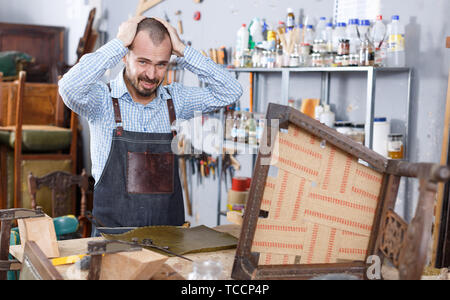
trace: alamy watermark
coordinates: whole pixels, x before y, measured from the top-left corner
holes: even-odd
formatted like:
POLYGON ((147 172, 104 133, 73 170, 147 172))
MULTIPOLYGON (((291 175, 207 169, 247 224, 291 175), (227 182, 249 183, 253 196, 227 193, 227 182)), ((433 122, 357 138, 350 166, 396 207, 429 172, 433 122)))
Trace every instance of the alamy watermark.
POLYGON ((177 120, 171 128, 177 131, 177 135, 172 141, 171 147, 174 154, 195 155, 206 153, 215 156, 226 154, 238 149, 239 154, 260 154, 261 165, 274 165, 277 161, 278 157, 279 119, 267 120, 263 120, 266 125, 260 133, 259 144, 257 148, 248 144, 231 141, 225 141, 225 124, 218 119, 206 117, 201 113, 195 113, 194 117, 191 121, 177 120), (181 139, 185 146, 181 152, 180 149, 181 139))

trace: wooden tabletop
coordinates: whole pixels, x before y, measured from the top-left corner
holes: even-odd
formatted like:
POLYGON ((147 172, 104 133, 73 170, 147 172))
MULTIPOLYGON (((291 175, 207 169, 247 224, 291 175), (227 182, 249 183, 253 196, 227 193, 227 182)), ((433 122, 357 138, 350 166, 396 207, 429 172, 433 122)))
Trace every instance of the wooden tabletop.
MULTIPOLYGON (((188 261, 177 257, 170 257, 160 270, 154 275, 152 279, 157 280, 182 280, 187 279, 193 268, 193 262, 188 261)), ((234 261, 236 249, 231 249, 222 251, 203 253, 189 254, 184 256, 196 262, 208 260, 212 260, 220 262, 222 266, 222 273, 220 279, 225 280, 230 280, 232 268, 234 261)), ((100 240, 104 238, 89 238, 84 239, 61 241, 58 242, 61 257, 84 254, 87 252, 87 245, 89 241, 100 240)), ((74 265, 65 265, 56 267, 64 279, 73 280, 85 280, 89 272, 77 270, 74 265)), ((239 239, 241 226, 236 225, 225 225, 213 228, 218 231, 227 233, 239 239)), ((382 269, 383 278, 390 280, 398 279, 398 271, 389 266, 384 265, 382 269)), ((21 245, 10 247, 10 253, 18 260, 22 263, 23 255, 23 249, 21 245)), ((442 276, 423 276, 422 280, 441 279, 442 276)))
MULTIPOLYGON (((163 267, 153 278, 157 280, 180 280, 187 279, 193 268, 193 262, 188 261, 177 257, 171 257, 166 262, 163 267)), ((220 279, 226 280, 231 278, 231 272, 234 260, 236 249, 231 249, 222 251, 203 253, 189 254, 185 256, 195 262, 201 261, 212 260, 219 261, 222 265, 222 274, 220 279)), ((89 241, 101 240, 104 238, 90 238, 83 239, 59 241, 58 245, 60 252, 60 256, 63 257, 86 254, 87 252, 87 245, 89 241)), ((86 280, 89 271, 80 271, 76 269, 74 265, 64 265, 56 267, 65 280, 86 280)), ((234 225, 225 225, 213 228, 218 231, 227 233, 238 238, 240 234, 240 226, 234 225)), ((18 261, 22 262, 23 258, 23 247, 20 245, 10 247, 10 254, 14 256, 18 261)))

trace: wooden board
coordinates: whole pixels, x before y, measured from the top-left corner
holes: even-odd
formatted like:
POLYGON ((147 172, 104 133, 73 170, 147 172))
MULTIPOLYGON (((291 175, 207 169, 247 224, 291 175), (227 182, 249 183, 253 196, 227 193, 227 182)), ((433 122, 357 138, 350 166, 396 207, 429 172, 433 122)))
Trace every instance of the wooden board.
POLYGON ((141 15, 148 10, 153 7, 162 2, 164 0, 140 0, 136 13, 136 16, 140 16, 141 15))
POLYGON ((60 256, 54 224, 52 218, 47 216, 40 218, 24 219, 18 220, 19 229, 21 244, 25 244, 27 240, 28 241, 34 241, 48 258, 55 258, 60 256))
MULTIPOLYGON (((447 226, 448 203, 445 203, 446 197, 448 200, 448 195, 445 195, 446 185, 449 184, 440 183, 438 189, 435 218, 433 244, 432 265, 438 267, 442 267, 448 262, 450 258, 444 253, 448 251, 447 238, 447 226)), ((449 163, 448 159, 449 155, 450 129, 450 72, 449 72, 447 93, 445 115, 443 130, 443 135, 440 165, 448 165, 449 163)), ((446 47, 450 49, 450 37, 447 37, 446 42, 446 47)))
POLYGON ((168 257, 149 250, 143 249, 142 251, 111 254, 105 255, 102 260, 100 280, 150 280, 155 273, 161 268, 163 264, 167 261, 168 257))

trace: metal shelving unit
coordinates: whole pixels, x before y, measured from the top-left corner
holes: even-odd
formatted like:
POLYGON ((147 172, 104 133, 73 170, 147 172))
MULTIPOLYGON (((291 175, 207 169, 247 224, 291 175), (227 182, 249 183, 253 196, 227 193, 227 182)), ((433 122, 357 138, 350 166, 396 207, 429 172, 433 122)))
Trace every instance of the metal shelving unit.
MULTIPOLYGON (((281 104, 288 105, 290 82, 292 73, 321 73, 321 100, 322 104, 330 104, 330 88, 331 74, 336 73, 348 72, 365 74, 367 80, 365 121, 366 147, 373 149, 373 123, 375 110, 376 96, 376 89, 377 75, 380 73, 403 73, 407 75, 407 89, 405 131, 405 142, 406 146, 405 159, 409 160, 410 113, 411 101, 411 87, 413 72, 413 68, 400 68, 356 67, 303 67, 299 68, 275 68, 271 69, 251 68, 244 68, 230 69, 231 72, 235 72, 237 79, 241 73, 253 73, 253 110, 257 107, 259 97, 258 92, 258 88, 261 75, 266 74, 273 73, 281 75, 281 104)), ((226 215, 221 209, 222 196, 221 192, 222 184, 221 170, 219 172, 218 185, 218 225, 220 225, 220 217, 226 215)), ((405 215, 408 220, 409 214, 409 208, 405 200, 405 215)), ((220 117, 222 123, 224 120, 224 110, 221 110, 220 117)), ((408 188, 406 182, 405 187, 405 196, 408 188)), ((221 169, 221 159, 219 159, 219 165, 221 169)))

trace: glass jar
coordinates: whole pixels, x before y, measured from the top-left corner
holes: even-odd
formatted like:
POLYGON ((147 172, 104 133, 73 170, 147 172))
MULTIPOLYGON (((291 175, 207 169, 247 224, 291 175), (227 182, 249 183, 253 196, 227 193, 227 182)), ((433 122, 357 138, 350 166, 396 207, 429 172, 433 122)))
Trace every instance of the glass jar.
POLYGON ((313 67, 323 67, 324 65, 324 59, 323 54, 319 53, 313 53, 311 56, 312 63, 311 61, 312 68, 313 67))
POLYGON ((349 66, 358 66, 359 64, 359 55, 357 54, 350 54, 349 57, 349 66))
POLYGON ((346 67, 349 66, 350 59, 349 55, 342 55, 341 58, 341 65, 342 67, 346 67))
POLYGON ((316 53, 323 53, 327 52, 327 43, 323 40, 314 40, 313 45, 313 52, 316 53))
POLYGON ((339 55, 335 55, 334 58, 334 65, 337 67, 342 67, 342 57, 339 55))
POLYGON ((368 40, 366 40, 361 43, 360 51, 359 64, 361 66, 374 66, 375 60, 375 53, 373 48, 368 40))
POLYGON ((335 122, 334 126, 337 132, 338 132, 348 137, 350 137, 352 134, 352 123, 347 121, 339 121, 335 122))
POLYGON ((331 67, 333 66, 334 58, 333 54, 331 53, 325 53, 324 55, 323 62, 323 66, 326 67, 331 67))
POLYGON ((365 124, 359 123, 361 124, 355 123, 353 126, 352 134, 351 138, 356 142, 364 145, 365 143, 365 124))
POLYGON ((403 135, 401 134, 389 134, 388 137, 388 157, 392 159, 397 159, 399 160, 404 159, 404 152, 403 135))
POLYGON ((338 55, 349 55, 350 53, 350 40, 346 39, 340 39, 339 42, 337 51, 338 55))

